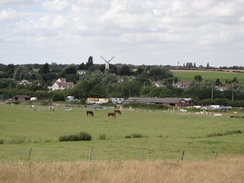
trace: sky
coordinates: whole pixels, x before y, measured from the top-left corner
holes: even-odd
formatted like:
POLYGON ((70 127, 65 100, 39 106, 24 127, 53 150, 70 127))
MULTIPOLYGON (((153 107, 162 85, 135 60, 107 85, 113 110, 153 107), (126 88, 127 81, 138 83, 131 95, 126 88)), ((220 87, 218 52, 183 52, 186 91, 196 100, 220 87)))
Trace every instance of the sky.
POLYGON ((114 56, 114 59, 109 63, 114 64, 118 63, 138 65, 164 65, 181 66, 185 63, 189 62, 196 63, 196 66, 206 66, 208 62, 210 66, 218 67, 227 66, 244 66, 244 0, 124 0, 0 0, 0 63, 5 64, 32 64, 37 63, 42 64, 46 63, 69 64, 77 64, 86 63, 91 55, 95 64, 103 64, 105 63, 101 56, 108 60, 114 56))

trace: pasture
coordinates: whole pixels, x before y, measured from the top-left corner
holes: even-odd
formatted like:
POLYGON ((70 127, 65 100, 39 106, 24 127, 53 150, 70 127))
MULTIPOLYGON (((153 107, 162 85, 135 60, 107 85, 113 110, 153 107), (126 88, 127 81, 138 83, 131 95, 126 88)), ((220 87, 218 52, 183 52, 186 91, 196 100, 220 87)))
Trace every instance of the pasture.
MULTIPOLYGON (((49 111, 48 106, 37 106, 35 111, 31 110, 29 105, 12 105, 0 104, 0 143, 0 161, 6 161, 10 162, 21 161, 26 161, 29 155, 32 161, 37 162, 65 162, 87 160, 91 147, 93 148, 91 159, 96 160, 180 160, 184 151, 184 161, 201 160, 214 159, 218 154, 218 158, 225 157, 238 157, 244 153, 244 118, 229 118, 234 113, 221 113, 224 115, 217 117, 213 117, 213 113, 206 115, 198 115, 194 113, 182 113, 178 112, 172 113, 161 111, 123 110, 121 115, 116 114, 116 118, 108 117, 107 113, 113 110, 105 109, 93 109, 94 117, 86 115, 86 109, 80 108, 68 108, 72 110, 67 110, 63 107, 56 107, 54 111, 49 111), (59 137, 63 135, 76 134, 80 132, 86 132, 92 135, 92 141, 79 141, 59 142, 59 137), (143 135, 141 138, 133 138, 132 134, 143 135), (238 131, 241 133, 228 133, 228 132, 238 131), (221 136, 214 135, 222 132, 221 136), (132 138, 124 138, 130 136, 131 134, 132 138), (101 136, 106 137, 101 140, 101 136), (29 152, 31 148, 31 156, 29 152)), ((244 111, 238 111, 238 115, 244 116, 244 111)))
POLYGON ((211 80, 215 81, 216 79, 220 79, 220 80, 224 86, 226 79, 229 81, 233 80, 234 77, 236 77, 239 83, 244 83, 244 73, 227 72, 211 71, 206 71, 188 70, 172 70, 174 76, 178 77, 179 81, 187 81, 189 82, 193 80, 194 76, 199 75, 201 75, 204 81, 205 80, 211 80))

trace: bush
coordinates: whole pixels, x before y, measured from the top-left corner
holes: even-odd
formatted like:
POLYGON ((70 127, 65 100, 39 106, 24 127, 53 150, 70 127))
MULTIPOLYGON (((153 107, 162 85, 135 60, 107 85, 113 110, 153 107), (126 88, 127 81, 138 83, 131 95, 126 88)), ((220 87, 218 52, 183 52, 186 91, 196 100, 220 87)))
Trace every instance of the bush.
POLYGON ((125 136, 125 138, 143 138, 143 136, 144 135, 135 133, 130 135, 125 136))
POLYGON ((100 134, 99 139, 100 140, 106 140, 106 134, 100 134))
POLYGON ((92 139, 92 136, 89 134, 85 132, 81 132, 78 134, 64 135, 59 137, 59 141, 87 141, 92 139))
POLYGON ((221 132, 209 134, 206 136, 209 137, 222 136, 235 134, 242 133, 242 131, 240 130, 233 130, 231 131, 221 132))
POLYGON ((4 140, 2 139, 0 139, 0 144, 4 144, 4 140))

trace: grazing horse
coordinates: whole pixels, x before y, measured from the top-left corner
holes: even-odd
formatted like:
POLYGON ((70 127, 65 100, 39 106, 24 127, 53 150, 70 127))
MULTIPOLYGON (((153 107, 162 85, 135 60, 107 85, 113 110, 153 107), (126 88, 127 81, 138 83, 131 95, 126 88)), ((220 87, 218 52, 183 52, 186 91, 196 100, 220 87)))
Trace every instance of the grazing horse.
POLYGON ((110 112, 109 114, 108 112, 108 117, 111 117, 109 116, 116 118, 116 117, 115 113, 110 112))
POLYGON ((36 109, 34 105, 33 105, 29 108, 32 110, 36 110, 36 109))
POLYGON ((119 110, 114 110, 115 115, 117 113, 121 115, 121 111, 119 110))
POLYGON ((54 107, 53 106, 49 106, 49 110, 52 111, 54 111, 54 107))
POLYGON ((86 111, 87 117, 89 115, 93 117, 94 117, 94 115, 93 111, 86 111))

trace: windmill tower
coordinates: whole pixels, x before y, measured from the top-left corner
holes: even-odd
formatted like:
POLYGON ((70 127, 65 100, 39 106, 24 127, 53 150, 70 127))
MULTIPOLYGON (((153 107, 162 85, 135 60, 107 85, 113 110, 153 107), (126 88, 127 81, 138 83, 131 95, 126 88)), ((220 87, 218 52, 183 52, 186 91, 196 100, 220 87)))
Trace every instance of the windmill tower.
POLYGON ((112 58, 108 60, 104 59, 101 55, 101 57, 105 62, 105 70, 104 71, 106 74, 109 73, 109 63, 115 56, 112 57, 112 58))

